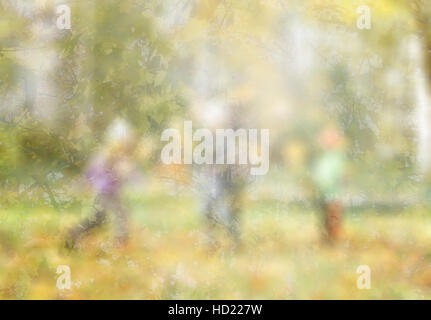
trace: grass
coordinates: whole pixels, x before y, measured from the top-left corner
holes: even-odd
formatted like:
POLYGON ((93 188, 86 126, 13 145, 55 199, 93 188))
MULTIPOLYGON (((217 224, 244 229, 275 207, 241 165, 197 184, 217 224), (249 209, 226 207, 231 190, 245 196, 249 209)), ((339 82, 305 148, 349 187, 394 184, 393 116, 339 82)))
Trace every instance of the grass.
POLYGON ((89 212, 59 212, 46 208, 0 210, 0 229, 2 248, 0 252, 0 298, 5 299, 306 299, 396 299, 431 298, 431 219, 424 209, 416 208, 394 215, 384 214, 374 211, 346 214, 344 221, 344 240, 334 246, 323 245, 320 240, 319 212, 308 209, 296 208, 269 201, 250 203, 242 217, 242 247, 236 250, 224 230, 217 230, 218 246, 212 249, 208 247, 204 225, 197 213, 196 206, 192 198, 160 195, 144 198, 138 197, 131 201, 132 222, 131 243, 125 248, 116 248, 112 242, 112 223, 94 231, 81 241, 78 249, 71 252, 63 249, 64 231, 89 212), (59 265, 68 265, 71 271, 72 289, 60 291, 56 286, 58 276, 56 272, 59 265), (359 290, 356 285, 358 275, 355 271, 359 265, 368 265, 371 269, 371 290, 359 290))

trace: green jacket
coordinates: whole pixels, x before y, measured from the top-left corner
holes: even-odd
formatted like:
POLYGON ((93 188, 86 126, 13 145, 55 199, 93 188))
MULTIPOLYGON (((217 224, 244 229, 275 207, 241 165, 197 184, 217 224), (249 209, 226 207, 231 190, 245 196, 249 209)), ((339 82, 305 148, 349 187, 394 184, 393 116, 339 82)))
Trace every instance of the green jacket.
POLYGON ((339 151, 325 151, 317 160, 313 169, 313 179, 316 186, 318 190, 324 198, 326 200, 336 199, 339 198, 342 185, 342 179, 345 167, 346 160, 344 154, 339 151))

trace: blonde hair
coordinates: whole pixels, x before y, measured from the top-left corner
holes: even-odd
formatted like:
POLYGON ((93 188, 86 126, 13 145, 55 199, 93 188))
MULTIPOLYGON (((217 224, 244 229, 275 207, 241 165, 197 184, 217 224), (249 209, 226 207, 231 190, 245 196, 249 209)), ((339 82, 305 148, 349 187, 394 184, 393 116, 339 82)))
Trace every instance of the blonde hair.
POLYGON ((129 154, 134 151, 135 140, 136 140, 135 134, 128 124, 125 120, 121 118, 117 118, 109 127, 106 134, 105 138, 104 147, 103 153, 108 157, 122 156, 123 155, 129 154))

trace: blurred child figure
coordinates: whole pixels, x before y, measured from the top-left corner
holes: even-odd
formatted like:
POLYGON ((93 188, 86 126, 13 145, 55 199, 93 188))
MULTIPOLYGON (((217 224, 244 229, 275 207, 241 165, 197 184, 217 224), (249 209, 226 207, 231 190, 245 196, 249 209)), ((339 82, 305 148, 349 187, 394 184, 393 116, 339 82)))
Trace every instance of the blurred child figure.
POLYGON ((313 170, 313 177, 314 183, 318 190, 320 206, 322 207, 325 230, 324 239, 330 243, 336 242, 341 239, 342 231, 342 221, 343 207, 340 198, 340 193, 342 186, 342 180, 345 169, 346 160, 344 153, 344 141, 343 137, 335 127, 327 126, 321 133, 319 138, 320 146, 322 149, 315 163, 313 170))
MULTIPOLYGON (((226 230, 233 241, 233 248, 240 248, 240 217, 246 195, 248 185, 251 179, 250 174, 250 169, 248 165, 230 164, 203 164, 199 165, 193 164, 193 178, 200 203, 200 212, 204 219, 207 229, 208 243, 210 247, 217 247, 218 243, 215 236, 216 226, 220 226, 226 230)), ((220 99, 220 100, 215 99, 199 104, 199 112, 195 116, 205 127, 215 132, 217 128, 229 128, 235 131, 244 126, 241 120, 245 118, 245 106, 240 102, 220 99)), ((225 145, 224 153, 227 154, 227 146, 225 145)), ((238 153, 239 149, 234 151, 238 153)))
POLYGON ((69 237, 67 241, 66 246, 70 248, 74 247, 77 240, 83 235, 92 229, 101 225, 106 221, 107 213, 111 212, 115 218, 115 233, 117 245, 126 245, 128 238, 128 213, 126 207, 122 204, 121 193, 122 187, 133 171, 131 157, 134 147, 134 138, 127 125, 123 120, 117 120, 109 129, 105 144, 97 154, 93 158, 90 163, 86 172, 86 177, 92 188, 96 193, 95 205, 96 211, 94 216, 85 219, 69 231, 69 237))

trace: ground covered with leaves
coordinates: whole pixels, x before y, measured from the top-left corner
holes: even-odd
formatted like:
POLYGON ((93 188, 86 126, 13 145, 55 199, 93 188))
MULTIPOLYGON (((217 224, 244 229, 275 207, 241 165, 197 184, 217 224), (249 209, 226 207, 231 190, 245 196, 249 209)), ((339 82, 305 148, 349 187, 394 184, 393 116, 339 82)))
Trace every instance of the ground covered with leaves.
POLYGON ((374 211, 346 213, 344 221, 344 240, 337 245, 329 246, 322 243, 319 213, 312 209, 295 208, 278 202, 252 202, 242 216, 241 247, 234 247, 226 233, 220 228, 217 233, 217 244, 210 247, 203 220, 198 216, 193 198, 165 196, 140 197, 130 201, 132 230, 130 243, 125 247, 115 247, 112 236, 112 222, 94 231, 81 241, 74 251, 64 249, 65 230, 88 214, 88 210, 61 212, 42 207, 34 208, 1 209, 0 216, 1 249, 0 254, 0 299, 304 299, 392 299, 431 298, 431 216, 422 208, 409 209, 395 215, 388 215, 374 211), (368 265, 371 270, 371 290, 358 290, 356 283, 359 276, 356 272, 358 265, 368 265), (57 289, 57 268, 62 265, 69 266, 71 273, 71 290, 57 289))

